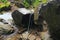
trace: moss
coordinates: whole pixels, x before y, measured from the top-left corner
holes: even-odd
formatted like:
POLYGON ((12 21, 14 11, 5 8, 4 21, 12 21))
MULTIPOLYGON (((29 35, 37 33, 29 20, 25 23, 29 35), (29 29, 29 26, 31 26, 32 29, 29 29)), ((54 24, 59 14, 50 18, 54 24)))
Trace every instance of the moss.
POLYGON ((56 2, 57 1, 53 1, 49 3, 44 7, 46 8, 43 7, 41 8, 40 13, 42 13, 43 18, 44 17, 48 24, 48 27, 52 36, 53 36, 54 40, 60 40, 60 37, 59 39, 60 35, 60 14, 58 16, 57 8, 60 13, 60 8, 59 10, 60 6, 59 8, 60 4, 60 3, 56 2))

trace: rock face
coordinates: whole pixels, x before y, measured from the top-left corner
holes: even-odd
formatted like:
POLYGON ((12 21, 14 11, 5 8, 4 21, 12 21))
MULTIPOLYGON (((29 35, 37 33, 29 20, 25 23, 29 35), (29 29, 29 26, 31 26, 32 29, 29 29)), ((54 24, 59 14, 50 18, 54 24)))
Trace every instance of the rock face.
MULTIPOLYGON (((26 14, 26 15, 23 14, 17 10, 15 11, 12 14, 13 19, 16 25, 22 26, 21 25, 24 25, 25 27, 28 27, 29 23, 30 14, 26 14)), ((31 21, 33 25, 33 22, 32 22, 33 21, 33 17, 31 18, 31 21)), ((32 15, 32 16, 34 16, 32 15)))
MULTIPOLYGON (((39 16, 39 19, 38 19, 38 24, 36 24, 34 23, 34 14, 31 13, 29 13, 30 11, 28 11, 28 13, 27 12, 25 12, 25 14, 24 14, 24 11, 20 12, 18 10, 16 10, 12 13, 12 17, 16 25, 20 26, 19 28, 21 27, 21 25, 24 25, 22 26, 23 28, 28 28, 28 25, 31 29, 37 29, 41 31, 43 31, 43 26, 42 26, 42 23, 44 19, 43 19, 43 17, 39 16), (27 13, 27 14, 26 13, 27 13)), ((26 10, 25 10, 26 11, 26 10)))
POLYGON ((40 11, 41 15, 44 17, 48 24, 48 26, 51 36, 53 39, 54 40, 60 40, 60 2, 56 1, 53 1, 47 4, 47 5, 42 7, 40 11))
POLYGON ((12 14, 13 19, 15 23, 15 24, 20 26, 22 21, 22 18, 23 14, 17 10, 15 10, 12 14))

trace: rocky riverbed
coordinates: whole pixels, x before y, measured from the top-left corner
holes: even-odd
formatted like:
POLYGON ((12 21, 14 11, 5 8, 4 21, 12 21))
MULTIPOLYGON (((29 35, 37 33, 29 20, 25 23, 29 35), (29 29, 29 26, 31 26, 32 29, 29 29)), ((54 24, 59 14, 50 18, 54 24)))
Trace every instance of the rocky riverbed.
MULTIPOLYGON (((3 30, 3 31, 0 31, 0 33, 5 33, 0 35, 0 40, 42 40, 43 39, 43 40, 50 40, 49 38, 50 38, 50 36, 48 32, 48 29, 45 30, 45 28, 44 29, 45 31, 42 32, 38 32, 36 30, 30 30, 30 32, 26 31, 22 33, 20 33, 22 29, 23 32, 25 29, 24 28, 19 28, 16 25, 13 25, 14 23, 12 20, 13 20, 11 14, 12 12, 6 12, 3 14, 0 15, 0 19, 1 21, 0 21, 0 30, 3 30), (10 34, 8 32, 11 32, 10 34), (1 29, 2 27, 3 29, 1 29), (5 32, 7 32, 6 34, 5 32), (4 32, 4 31, 6 31, 4 32), (4 30, 3 29, 4 29, 4 30)), ((43 26, 47 26, 47 25, 43 25, 43 26)), ((23 8, 24 10, 27 10, 23 8)), ((24 11, 24 14, 26 11, 24 11)), ((47 23, 44 21, 44 23, 47 23)), ((30 11, 28 10, 29 13, 30 11)), ((21 9, 20 9, 21 10, 21 9)))

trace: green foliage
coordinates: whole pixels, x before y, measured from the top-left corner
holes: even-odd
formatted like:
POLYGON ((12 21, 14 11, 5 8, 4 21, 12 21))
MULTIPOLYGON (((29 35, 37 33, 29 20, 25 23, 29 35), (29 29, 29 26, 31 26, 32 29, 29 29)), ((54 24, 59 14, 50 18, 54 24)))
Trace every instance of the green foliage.
POLYGON ((34 7, 38 6, 41 2, 39 0, 35 0, 35 2, 33 4, 34 7))
POLYGON ((42 4, 43 2, 44 4, 48 2, 48 0, 42 0, 42 4))
POLYGON ((7 7, 10 5, 10 2, 8 2, 0 4, 0 8, 7 7))
POLYGON ((25 1, 27 0, 24 0, 23 3, 23 4, 25 7, 29 7, 29 4, 25 1))
POLYGON ((47 3, 47 0, 24 0, 23 3, 24 6, 27 7, 33 6, 34 7, 38 6, 40 3, 44 3, 42 4, 47 3))
POLYGON ((1 2, 6 3, 8 1, 6 0, 0 0, 1 2))

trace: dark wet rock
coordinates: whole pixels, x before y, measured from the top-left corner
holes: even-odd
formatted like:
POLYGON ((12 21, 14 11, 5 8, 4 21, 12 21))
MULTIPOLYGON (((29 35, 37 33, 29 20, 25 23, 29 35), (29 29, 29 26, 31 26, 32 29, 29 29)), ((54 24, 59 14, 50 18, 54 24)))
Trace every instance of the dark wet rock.
MULTIPOLYGON (((23 14, 17 10, 16 10, 12 14, 13 19, 16 25, 18 25, 21 26, 22 24, 23 26, 28 27, 29 23, 30 14, 26 14, 26 15, 23 14)), ((33 17, 31 18, 31 23, 32 23, 31 25, 33 24, 33 17)), ((32 15, 32 16, 34 16, 32 15)))
POLYGON ((0 8, 0 12, 4 11, 8 11, 11 10, 11 6, 7 7, 0 8))
POLYGON ((47 22, 48 23, 48 27, 51 35, 53 39, 54 40, 60 40, 60 2, 56 1, 51 1, 53 2, 48 3, 45 8, 41 8, 40 12, 41 14, 47 22))
POLYGON ((7 11, 11 10, 11 6, 7 7, 2 8, 3 11, 7 11))
POLYGON ((20 26, 22 22, 22 18, 23 14, 17 10, 15 10, 12 14, 13 19, 15 23, 15 24, 20 26))
MULTIPOLYGON (((39 16, 38 20, 38 24, 35 24, 34 21, 34 14, 29 14, 31 13, 25 14, 25 15, 20 12, 17 10, 16 10, 12 13, 12 17, 16 25, 20 26, 18 27, 28 28, 29 25, 29 28, 34 29, 42 29, 39 31, 43 31, 43 28, 42 23, 44 19, 42 18, 44 17, 39 16), (30 24, 29 22, 30 20, 30 24), (22 25, 24 26, 21 26, 22 25)), ((28 30, 28 29, 27 28, 27 30, 28 30)))

